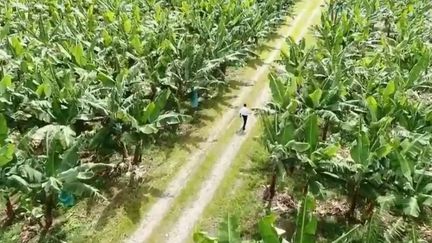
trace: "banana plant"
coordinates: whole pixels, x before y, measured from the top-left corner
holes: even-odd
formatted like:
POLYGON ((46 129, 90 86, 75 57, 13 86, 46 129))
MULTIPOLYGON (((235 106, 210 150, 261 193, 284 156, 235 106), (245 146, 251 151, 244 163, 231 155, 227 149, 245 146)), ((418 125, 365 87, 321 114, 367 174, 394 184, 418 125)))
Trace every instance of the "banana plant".
POLYGON ((110 0, 65 2, 15 1, 0 1, 0 17, 2 24, 0 30, 0 112, 4 114, 0 118, 0 175, 2 195, 6 196, 8 216, 13 217, 10 196, 16 192, 26 200, 30 199, 33 207, 44 207, 44 232, 48 231, 52 226, 60 195, 70 193, 79 198, 89 195, 102 197, 100 193, 92 184, 97 172, 112 167, 101 163, 84 163, 80 156, 82 151, 95 151, 96 155, 122 153, 126 159, 133 149, 133 163, 139 163, 144 145, 160 139, 162 133, 171 131, 191 118, 181 113, 191 90, 199 90, 201 97, 210 99, 230 82, 227 78, 229 67, 244 64, 247 58, 255 55, 252 51, 259 39, 271 33, 282 22, 293 0, 269 0, 227 1, 222 4, 218 0, 154 1, 114 1, 110 0))
POLYGON ((20 185, 23 180, 20 176, 14 173, 15 165, 14 161, 15 153, 15 145, 7 141, 9 134, 6 119, 2 113, 0 116, 0 173, 0 180, 1 182, 0 191, 5 200, 6 207, 5 208, 7 217, 7 221, 11 221, 14 217, 14 211, 12 203, 10 198, 11 192, 15 189, 17 185, 20 185))
POLYGON ((380 209, 380 211, 375 211, 370 219, 366 223, 362 224, 357 224, 341 235, 336 239, 330 242, 335 243, 362 242, 428 242, 421 238, 418 233, 418 230, 414 224, 410 226, 402 217, 392 220, 392 224, 385 223, 385 217, 388 217, 388 211, 380 209))
POLYGON ((388 194, 378 198, 378 200, 383 208, 397 212, 402 215, 413 218, 418 218, 422 212, 431 207, 432 198, 429 189, 431 181, 430 172, 429 174, 431 152, 429 148, 430 138, 424 135, 420 135, 412 136, 403 139, 399 144, 399 149, 392 154, 393 160, 399 162, 398 176, 395 183, 392 184, 391 190, 388 194))
POLYGON ((281 123, 280 115, 276 114, 272 117, 268 117, 262 116, 261 120, 264 128, 263 142, 270 154, 271 170, 272 172, 270 176, 270 184, 268 188, 264 194, 264 199, 268 201, 270 207, 273 199, 276 193, 276 189, 278 178, 279 176, 282 180, 287 172, 287 171, 291 171, 294 169, 295 163, 294 165, 290 155, 290 151, 285 147, 292 139, 294 129, 290 123, 281 123))
POLYGON ((293 237, 293 243, 308 243, 315 242, 315 237, 317 229, 317 219, 314 214, 315 206, 315 198, 309 193, 307 193, 304 198, 300 208, 298 212, 296 224, 296 230, 293 237))
POLYGON ((179 114, 174 112, 164 112, 164 108, 165 110, 171 93, 169 90, 164 90, 157 96, 155 100, 145 104, 146 101, 135 102, 129 109, 129 112, 120 111, 116 114, 117 118, 130 127, 130 132, 128 135, 137 140, 136 143, 133 160, 135 164, 141 162, 142 148, 145 139, 148 139, 152 135, 156 135, 159 131, 161 129, 176 125, 183 123, 189 119, 188 116, 179 114))
MULTIPOLYGON (((385 181, 387 177, 392 176, 389 173, 379 172, 385 169, 383 160, 386 160, 387 156, 392 150, 391 142, 383 135, 375 139, 370 136, 370 132, 364 129, 363 125, 360 125, 355 142, 352 144, 350 152, 351 158, 355 163, 350 165, 349 168, 350 172, 343 176, 347 186, 346 191, 349 195, 350 207, 347 216, 351 218, 354 217, 355 210, 359 203, 366 198, 372 202, 371 207, 382 191, 387 189, 389 181, 385 181)), ((367 214, 374 208, 369 208, 366 213, 367 214)))
MULTIPOLYGON (((214 237, 210 236, 206 232, 202 231, 195 232, 193 235, 193 239, 195 243, 237 243, 244 242, 241 238, 240 230, 239 232, 238 227, 238 221, 237 217, 233 216, 228 216, 225 220, 221 222, 218 231, 218 237, 214 237)), ((259 221, 258 225, 258 229, 261 239, 252 241, 258 243, 283 243, 288 242, 282 236, 285 232, 285 231, 274 226, 276 219, 276 215, 271 214, 264 217, 259 221)))
MULTIPOLYGON (((258 231, 260 239, 252 241, 256 243, 286 243, 290 242, 297 243, 304 243, 315 242, 315 236, 317 228, 317 219, 314 213, 315 207, 315 198, 309 193, 307 193, 304 198, 302 203, 298 210, 295 233, 292 237, 292 241, 288 241, 285 230, 277 227, 276 224, 277 217, 273 214, 265 215, 258 223, 258 231)), ((207 232, 201 231, 195 232, 193 236, 194 243, 236 243, 245 242, 241 239, 241 235, 238 229, 237 217, 232 216, 228 216, 225 220, 221 222, 218 232, 218 237, 210 237, 207 232)))
MULTIPOLYGON (((288 77, 272 78, 270 84, 273 98, 270 107, 279 115, 270 114, 266 119, 265 134, 274 134, 284 130, 270 124, 274 121, 285 129, 287 123, 294 124, 294 129, 289 130, 295 141, 304 145, 304 150, 292 152, 285 140, 285 146, 272 136, 265 135, 271 148, 284 156, 292 156, 301 161, 308 161, 304 165, 311 165, 308 175, 315 180, 330 186, 345 185, 345 191, 350 199, 351 205, 348 215, 352 215, 359 201, 367 200, 370 206, 364 212, 371 212, 379 197, 387 192, 391 194, 399 192, 405 195, 406 200, 414 208, 418 192, 423 192, 423 184, 418 186, 418 190, 414 190, 417 184, 412 178, 419 178, 413 171, 426 167, 425 163, 417 163, 426 151, 413 155, 410 151, 409 156, 403 147, 415 137, 419 137, 430 132, 429 105, 412 99, 409 94, 418 92, 421 85, 424 89, 428 87, 424 80, 426 71, 430 66, 430 46, 425 46, 417 33, 424 28, 421 24, 408 20, 407 15, 416 12, 424 14, 424 9, 414 3, 408 7, 387 2, 373 1, 364 4, 358 1, 352 1, 340 10, 333 1, 330 5, 331 16, 323 15, 318 37, 317 48, 308 51, 301 45, 290 44, 290 53, 284 57, 283 63, 289 73, 288 77), (350 158, 341 158, 335 155, 348 147, 350 151, 350 158), (322 130, 322 139, 310 139, 315 132, 306 132, 322 130), (378 27, 380 21, 384 22, 386 35, 382 36, 378 27), (341 181, 329 185, 327 179, 336 179, 341 181), (408 185, 405 189, 401 188, 395 189, 393 185, 408 185), (396 27, 391 23, 393 19, 400 19, 396 27), (384 54, 373 53, 377 49, 383 50, 384 54), (416 40, 409 44, 406 40, 416 40), (332 124, 334 132, 327 124, 332 124), (406 27, 409 21, 411 28, 406 27)), ((417 204, 427 206, 428 200, 423 195, 417 204)), ((427 137, 420 142, 427 146, 427 137)))
MULTIPOLYGON (((326 138, 319 138, 321 119, 327 117, 319 108, 321 98, 320 89, 307 96, 307 99, 298 98, 298 91, 299 87, 295 79, 290 79, 286 85, 280 78, 271 78, 270 85, 273 97, 273 101, 269 107, 273 112, 267 117, 262 118, 264 126, 264 143, 269 151, 275 168, 286 168, 278 171, 285 171, 287 166, 292 170, 297 167, 304 171, 311 176, 315 174, 317 167, 316 162, 323 160, 328 160, 335 156, 338 150, 338 146, 334 144, 327 144, 326 138), (282 166, 277 166, 279 162, 282 166)), ((270 189, 274 188, 275 175, 274 174, 270 189)), ((309 181, 316 185, 316 181, 311 180, 309 181)), ((305 190, 307 187, 309 183, 305 183, 305 190)))
POLYGON ((24 152, 22 149, 29 146, 29 138, 30 132, 18 138, 12 138, 8 133, 8 127, 4 116, 0 114, 0 121, 2 145, 0 160, 1 161, 0 168, 0 180, 1 182, 0 191, 5 200, 5 207, 7 218, 6 225, 12 222, 15 216, 14 202, 15 200, 19 207, 19 202, 23 199, 27 198, 29 194, 33 192, 33 183, 41 179, 41 173, 33 168, 32 166, 22 159, 24 152))
POLYGON ((270 155, 269 160, 271 163, 270 185, 264 193, 264 199, 268 201, 270 206, 275 195, 278 178, 279 176, 282 180, 287 173, 287 171, 291 174, 296 166, 295 153, 296 148, 301 150, 302 144, 295 143, 295 131, 297 123, 296 117, 293 114, 297 111, 298 102, 295 97, 297 92, 297 84, 293 78, 287 84, 283 83, 282 78, 271 75, 270 78, 270 87, 272 94, 273 100, 269 105, 270 110, 261 114, 261 119, 264 129, 264 135, 262 141, 270 155))
POLYGON ((209 243, 211 242, 216 243, 221 242, 230 243, 234 243, 241 242, 241 238, 239 230, 238 218, 234 216, 230 215, 229 215, 220 223, 218 231, 218 237, 213 237, 209 236, 206 232, 201 231, 194 233, 193 238, 194 242, 199 243, 209 243))
POLYGON ((32 166, 33 171, 37 171, 37 176, 33 176, 32 182, 34 202, 41 201, 44 206, 44 215, 45 219, 44 232, 47 232, 53 224, 54 217, 53 213, 57 206, 58 196, 63 190, 78 196, 95 196, 103 198, 97 189, 87 182, 94 177, 96 172, 100 170, 104 170, 112 166, 101 163, 81 163, 78 154, 82 142, 82 138, 76 138, 74 132, 70 127, 61 125, 48 125, 34 131, 30 136, 30 143, 37 145, 42 144, 42 151, 33 158, 26 158, 25 164, 32 166))

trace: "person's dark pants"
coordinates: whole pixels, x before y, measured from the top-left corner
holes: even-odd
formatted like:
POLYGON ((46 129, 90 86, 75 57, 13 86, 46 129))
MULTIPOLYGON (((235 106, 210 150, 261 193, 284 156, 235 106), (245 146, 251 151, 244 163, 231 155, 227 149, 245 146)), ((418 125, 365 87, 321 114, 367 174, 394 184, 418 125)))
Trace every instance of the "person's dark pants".
POLYGON ((242 115, 243 121, 243 125, 242 130, 245 131, 246 127, 246 125, 248 117, 247 115, 242 115))

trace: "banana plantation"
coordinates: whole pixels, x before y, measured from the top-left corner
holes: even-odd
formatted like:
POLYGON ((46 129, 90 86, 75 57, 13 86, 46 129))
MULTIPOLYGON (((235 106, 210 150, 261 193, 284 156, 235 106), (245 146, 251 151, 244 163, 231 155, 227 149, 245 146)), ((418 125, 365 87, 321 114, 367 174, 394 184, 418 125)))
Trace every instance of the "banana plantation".
MULTIPOLYGON (((424 0, 329 0, 325 2, 293 0, 2 0, 0 7, 0 242, 121 242, 137 228, 138 235, 170 231, 163 207, 187 219, 181 208, 169 208, 187 201, 179 196, 161 191, 159 197, 180 197, 177 201, 155 206, 158 223, 142 220, 144 210, 151 212, 150 200, 118 206, 112 187, 144 187, 157 177, 148 168, 151 159, 162 165, 152 149, 164 150, 167 143, 187 145, 180 135, 201 120, 200 112, 218 103, 234 83, 232 72, 242 69, 261 58, 261 48, 282 52, 277 64, 280 68, 267 74, 259 69, 273 64, 263 62, 253 78, 265 83, 270 95, 267 105, 256 112, 259 125, 246 132, 260 135, 256 146, 265 150, 264 167, 254 172, 266 182, 255 186, 254 204, 258 204, 246 227, 236 211, 224 212, 227 216, 213 229, 184 226, 194 242, 234 243, 247 242, 279 243, 341 242, 432 242, 432 77, 432 2, 424 0), (313 37, 297 41, 305 34, 290 38, 281 37, 286 48, 266 44, 287 22, 291 20, 290 36, 302 29, 313 37), (81 232, 89 214, 101 219, 113 217, 116 228, 88 225, 93 231, 81 232), (125 230, 111 210, 122 208, 134 223, 125 230), (313 7, 322 11, 320 23, 312 28, 304 20, 313 7), (98 232, 114 231, 118 238, 91 238, 98 232), (88 212, 107 204, 103 216, 88 212), (294 5, 299 6, 298 21, 292 19, 294 5), (87 236, 75 238, 70 235, 75 226, 75 233, 87 236), (146 230, 146 225, 153 223, 160 228, 146 230)), ((226 136, 242 143, 254 139, 248 134, 216 135, 214 141, 226 136)), ((183 179, 191 184, 200 182, 191 171, 183 179)), ((205 157, 192 151, 188 151, 188 160, 205 157)), ((242 192, 222 192, 225 198, 233 198, 242 192)), ((196 194, 185 181, 186 194, 196 194)), ((223 148, 216 156, 230 152, 232 148, 223 148)), ((228 113, 236 104, 224 108, 221 113, 228 113)), ((141 192, 124 195, 129 200, 141 192)), ((260 100, 255 93, 250 92, 249 98, 260 100)), ((228 186, 235 191, 241 182, 228 186)), ((204 215, 205 209, 193 211, 204 215)))
MULTIPOLYGON (((289 50, 285 52, 280 62, 286 71, 285 75, 273 74, 270 80, 272 99, 269 105, 262 112, 263 135, 262 142, 268 151, 268 186, 263 194, 268 206, 268 216, 257 222, 258 242, 432 242, 431 233, 432 179, 431 160, 432 104, 430 99, 432 79, 430 72, 431 64, 432 3, 428 1, 410 0, 391 1, 387 0, 347 0, 330 2, 321 19, 321 24, 315 28, 315 42, 313 47, 307 49, 305 42, 295 43, 289 40, 289 50), (270 213, 279 202, 277 195, 287 191, 296 206, 292 212, 270 213), (294 186, 288 189, 285 182, 294 177, 294 186), (290 228, 280 223, 282 219, 291 220, 290 228)), ((195 242, 227 242, 229 238, 240 239, 236 217, 228 217, 220 227, 219 238, 212 238, 203 232, 195 233, 195 242)))
POLYGON ((61 213, 86 197, 93 197, 95 201, 108 200, 100 187, 100 178, 116 178, 126 173, 132 177, 139 166, 146 163, 142 158, 143 151, 150 144, 158 143, 166 133, 176 133, 182 123, 191 121, 198 102, 213 99, 228 86, 227 72, 230 67, 240 66, 256 55, 253 51, 259 42, 281 24, 291 4, 291 0, 249 0, 245 1, 193 0, 113 0, 0 0, 0 185, 4 212, 1 216, 3 227, 1 235, 12 225, 20 222, 37 229, 34 237, 13 238, 11 242, 30 241, 40 237, 40 242, 63 242, 47 238, 61 213))

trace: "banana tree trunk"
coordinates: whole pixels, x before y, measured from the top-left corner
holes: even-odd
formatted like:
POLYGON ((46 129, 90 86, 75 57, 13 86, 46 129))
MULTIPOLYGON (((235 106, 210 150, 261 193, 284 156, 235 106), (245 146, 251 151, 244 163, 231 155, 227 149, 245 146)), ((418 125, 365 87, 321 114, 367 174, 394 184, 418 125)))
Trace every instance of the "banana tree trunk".
POLYGON ((220 68, 222 73, 223 73, 224 76, 226 76, 227 69, 227 65, 228 66, 226 62, 224 62, 222 63, 220 68))
POLYGON ((328 121, 326 121, 323 129, 322 136, 322 141, 326 141, 328 132, 330 127, 330 122, 328 121))
POLYGON ((276 194, 276 188, 277 176, 276 172, 274 172, 271 177, 270 185, 266 191, 264 197, 264 199, 268 201, 267 207, 270 209, 272 205, 272 202, 276 194))
POLYGON ((45 211, 44 215, 45 219, 45 223, 43 232, 46 233, 48 232, 52 225, 54 216, 53 217, 53 212, 55 208, 55 204, 54 195, 52 194, 48 194, 50 195, 47 195, 45 206, 45 211))
POLYGON ((390 37, 391 25, 389 20, 388 17, 385 19, 385 23, 386 33, 388 38, 390 37))
POLYGON ((272 204, 273 198, 275 197, 276 191, 276 189, 277 175, 275 171, 271 176, 270 181, 270 185, 267 187, 266 188, 263 194, 263 200, 268 202, 268 207, 270 208, 272 204))
POLYGON ((143 142, 141 138, 140 140, 135 147, 133 162, 134 165, 136 165, 140 163, 142 158, 142 144, 143 142))
POLYGON ((372 217, 375 207, 375 205, 373 201, 371 200, 370 199, 367 207, 362 216, 362 221, 364 222, 368 220, 372 217))
POLYGON ((10 199, 9 195, 5 195, 4 197, 6 202, 5 205, 5 212, 7 217, 6 220, 7 223, 5 224, 11 223, 15 216, 14 208, 13 210, 13 205, 10 199))
POLYGON ((156 85, 152 83, 150 86, 151 90, 151 92, 150 99, 153 100, 154 100, 157 94, 157 87, 156 85))
POLYGON ((177 97, 184 97, 185 91, 185 86, 184 84, 188 82, 183 78, 179 79, 177 79, 176 85, 177 89, 175 93, 177 97))
POLYGON ((346 215, 347 218, 349 219, 353 219, 354 217, 355 210, 357 206, 358 192, 357 188, 354 188, 352 191, 350 198, 350 207, 346 215))
POLYGON ((307 195, 307 194, 309 190, 309 179, 307 179, 303 187, 303 195, 307 195))

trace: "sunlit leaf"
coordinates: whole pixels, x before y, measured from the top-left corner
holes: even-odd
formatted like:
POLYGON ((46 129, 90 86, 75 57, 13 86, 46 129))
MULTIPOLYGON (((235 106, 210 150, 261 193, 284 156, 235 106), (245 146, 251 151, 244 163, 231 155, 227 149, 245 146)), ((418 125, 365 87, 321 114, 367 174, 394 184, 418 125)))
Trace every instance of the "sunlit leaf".
POLYGON ((0 148, 0 167, 1 167, 7 164, 12 161, 14 155, 15 149, 15 145, 11 144, 6 144, 0 148))
POLYGON ((320 102, 322 94, 322 90, 320 89, 316 89, 313 93, 309 95, 310 99, 311 99, 315 108, 319 107, 320 102))
POLYGON ((132 28, 132 24, 130 19, 125 19, 123 22, 123 29, 125 32, 126 33, 130 33, 132 28))
POLYGON ((4 140, 8 137, 8 133, 9 129, 8 128, 6 119, 4 115, 2 114, 0 114, 0 145, 2 145, 4 144, 4 140))
POLYGON ((206 232, 197 232, 193 234, 193 239, 194 243, 218 243, 217 238, 209 236, 206 232))
POLYGON ((272 214, 271 214, 261 219, 258 225, 259 232, 264 243, 280 243, 278 234, 274 226, 274 224, 276 220, 276 216, 272 214))
POLYGON ((370 143, 369 138, 366 133, 365 133, 361 131, 358 135, 357 139, 354 145, 351 150, 351 156, 354 161, 359 164, 362 164, 366 166, 369 164, 370 148, 370 143))
POLYGON ((317 228, 317 219, 314 213, 315 207, 315 200, 311 193, 305 194, 305 196, 298 212, 296 223, 296 230, 294 236, 294 241, 292 242, 299 243, 308 243, 315 242, 315 236, 317 228))
POLYGON ((241 242, 240 233, 238 229, 239 225, 238 224, 238 220, 236 217, 232 216, 227 216, 225 220, 221 222, 218 232, 218 242, 235 243, 239 243, 241 242))
POLYGON ((366 99, 367 106, 369 110, 371 115, 372 121, 377 121, 377 116, 378 106, 377 102, 374 97, 370 96, 366 99))
POLYGON ((9 38, 9 42, 14 51, 15 55, 19 57, 21 57, 23 54, 25 50, 25 49, 20 39, 16 36, 9 38))
POLYGON ((420 212, 419 205, 418 206, 417 198, 413 197, 409 197, 411 198, 406 199, 403 204, 404 206, 403 210, 404 214, 410 216, 414 217, 418 217, 420 212))
POLYGON ((386 87, 383 91, 383 95, 384 97, 388 97, 395 93, 396 89, 395 83, 394 80, 392 80, 388 82, 386 87))
POLYGON ((311 152, 315 150, 318 144, 319 138, 319 137, 318 116, 315 114, 311 114, 306 121, 305 130, 305 134, 306 142, 310 143, 309 144, 310 150, 311 152))
POLYGON ((0 81, 0 95, 4 93, 9 89, 13 88, 14 84, 13 86, 12 80, 12 76, 8 75, 5 75, 0 81))

